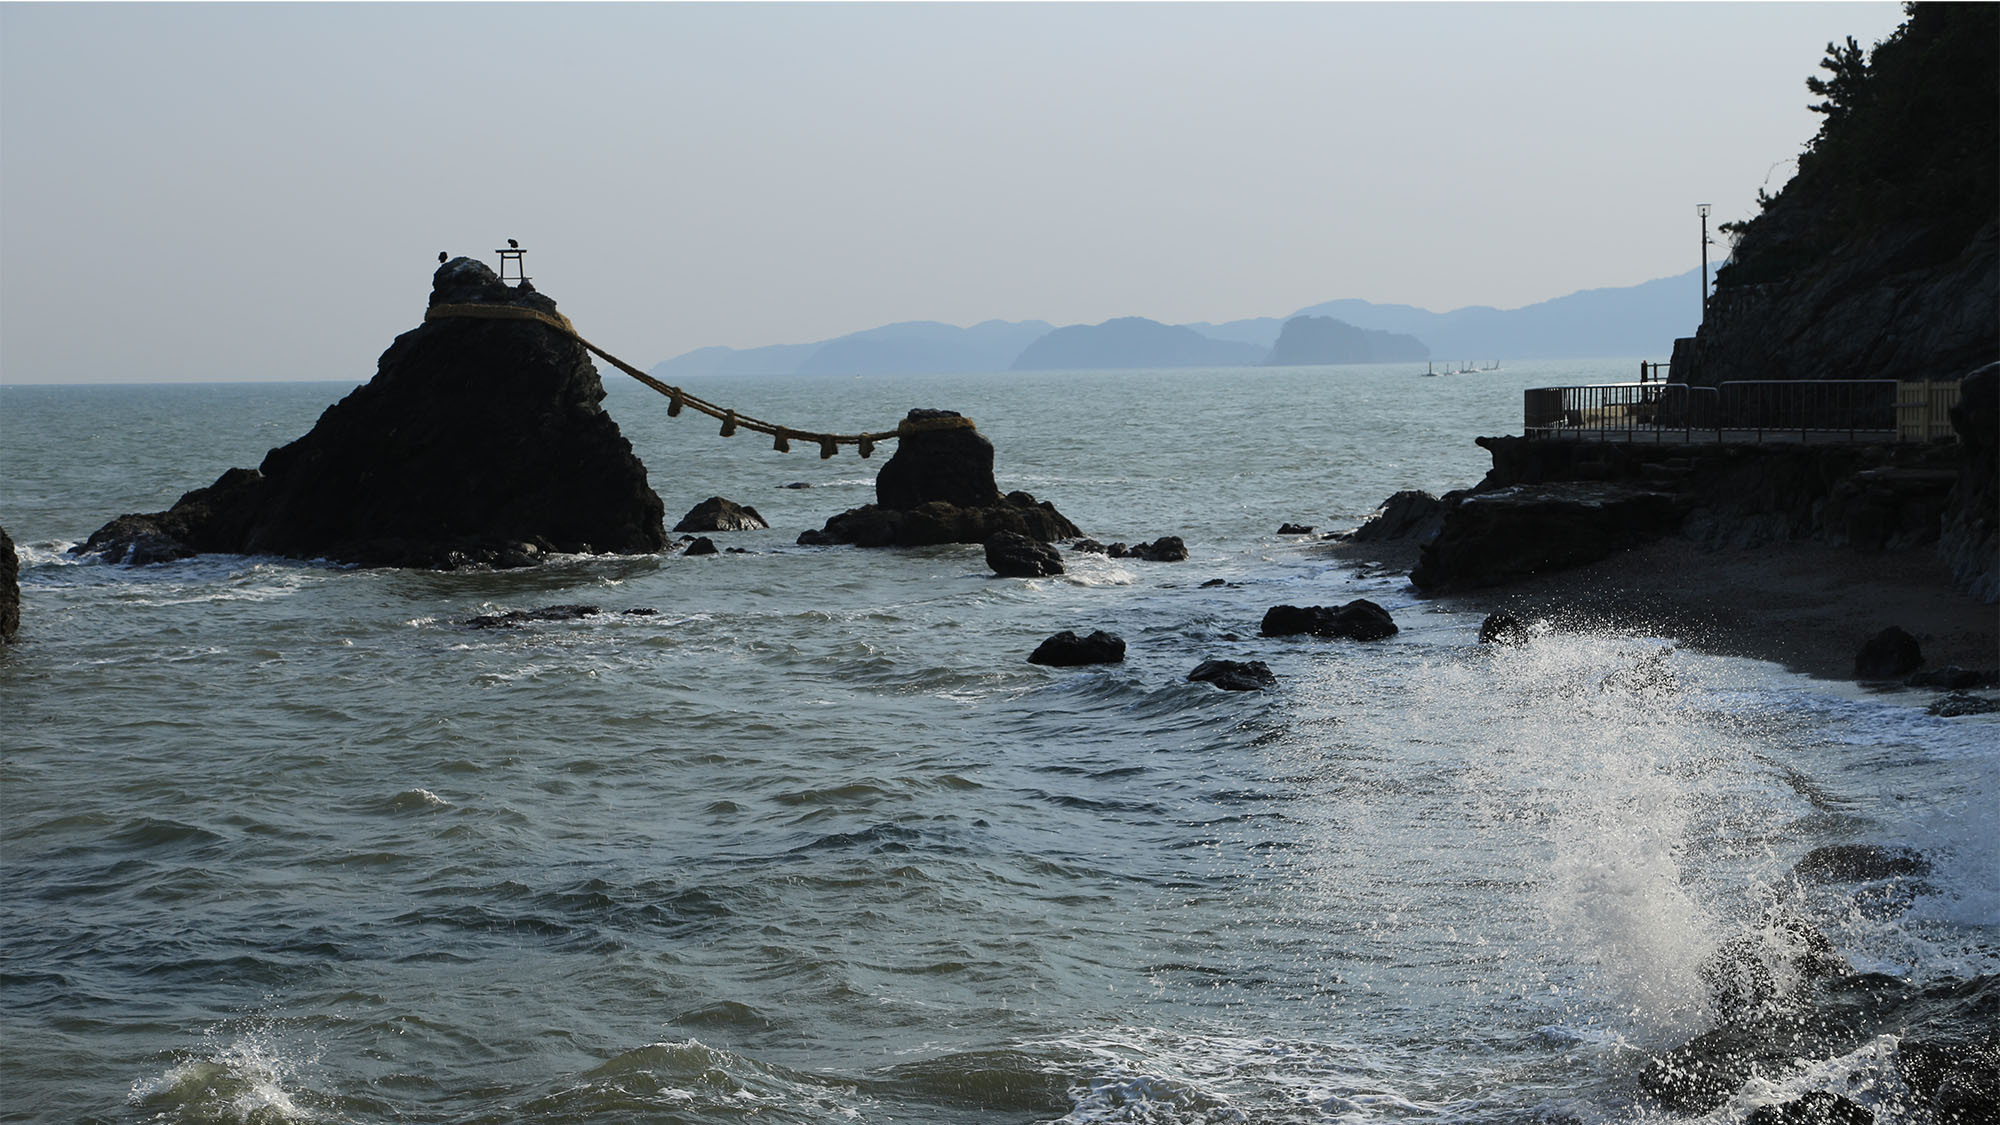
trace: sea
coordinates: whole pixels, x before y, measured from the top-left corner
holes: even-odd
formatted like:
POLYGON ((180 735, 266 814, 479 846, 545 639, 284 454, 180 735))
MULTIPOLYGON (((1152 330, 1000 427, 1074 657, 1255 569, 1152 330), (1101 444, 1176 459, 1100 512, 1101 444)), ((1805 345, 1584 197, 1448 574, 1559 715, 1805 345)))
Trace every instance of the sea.
MULTIPOLYGON (((606 400, 674 520, 710 495, 756 507, 771 529, 716 535, 717 555, 563 556, 526 570, 436 573, 226 555, 137 568, 76 559, 67 551, 117 514, 151 511, 304 433, 351 383, 0 387, 0 521, 20 547, 23 632, 0 652, 0 1121, 57 1123, 1478 1123, 1678 1122, 1635 1084, 1646 1061, 1716 1023, 1702 965, 1782 908, 1808 920, 1854 968, 1926 984, 2000 970, 2000 723, 1927 714, 1932 693, 1823 681, 1683 643, 1576 623, 1507 648, 1480 645, 1478 607, 1420 600, 1400 573, 1332 558, 1319 535, 1355 526, 1396 490, 1470 487, 1489 465, 1475 435, 1518 433, 1524 387, 1626 380, 1637 359, 1548 361, 1433 379, 1411 366, 704 379, 688 388, 742 412, 804 430, 886 430, 914 406, 959 410, 993 441, 1000 488, 1032 491, 1104 543, 1182 536, 1190 558, 1168 563, 1067 552, 1060 577, 996 578, 976 545, 873 550, 795 545, 798 534, 872 498, 873 461, 731 436, 608 370, 606 400), (1812 848, 1852 842, 1916 849, 1932 867, 1897 910, 1869 909, 1853 885, 1802 883, 1792 869, 1812 848), (1373 643, 1258 635, 1267 608, 1361 599, 1389 609, 1401 631, 1373 643), (1126 641, 1122 664, 1054 669, 1026 661, 1046 636, 1101 629, 1126 641), (1223 692, 1186 674, 1215 658, 1265 661, 1278 681, 1262 692, 1223 692), (600 607, 576 618, 479 629, 473 617, 569 603, 600 607)), ((1700 1121, 1733 1122, 1806 1089, 1833 1089, 1890 1119, 1901 1091, 1891 1034, 1750 1085, 1700 1121)))

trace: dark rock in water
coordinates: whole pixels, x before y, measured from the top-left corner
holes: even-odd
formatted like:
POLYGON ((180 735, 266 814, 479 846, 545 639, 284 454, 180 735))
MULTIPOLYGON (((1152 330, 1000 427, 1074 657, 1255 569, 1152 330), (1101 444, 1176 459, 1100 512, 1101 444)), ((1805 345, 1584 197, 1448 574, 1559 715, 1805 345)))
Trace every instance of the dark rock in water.
POLYGON ((1121 638, 1100 630, 1094 631, 1086 637, 1080 638, 1072 631, 1065 630, 1050 637, 1041 643, 1028 658, 1029 663, 1053 666, 1074 666, 1123 662, 1126 646, 1121 638))
POLYGON ((533 622, 574 620, 599 614, 601 610, 599 606, 586 604, 561 604, 530 610, 512 610, 497 614, 480 615, 466 620, 463 624, 471 628, 510 628, 533 622))
POLYGON ((809 482, 797 481, 778 486, 784 489, 793 490, 806 490, 810 489, 814 486, 809 482))
POLYGON ((1688 497, 1622 482, 1565 482, 1514 485, 1485 492, 1453 495, 1437 534, 1421 548, 1421 559, 1410 575, 1412 583, 1427 594, 1497 585, 1539 573, 1578 566, 1658 538, 1677 529, 1692 501, 1688 497))
POLYGON ((808 530, 797 540, 801 545, 918 546, 952 543, 983 543, 999 532, 1011 532, 1044 542, 1076 538, 1082 533, 1050 504, 1020 490, 1001 496, 993 478, 993 445, 955 411, 911 410, 899 429, 898 448, 876 477, 877 503, 835 515, 818 531, 808 530))
POLYGON ((1184 561, 1189 557, 1183 540, 1176 536, 1164 536, 1154 541, 1140 543, 1128 548, 1116 543, 1107 552, 1113 557, 1129 557, 1147 561, 1169 562, 1184 561))
POLYGON ((1002 531, 989 538, 984 545, 986 562, 1001 577, 1039 577, 1063 574, 1064 570, 1059 553, 1049 544, 1015 532, 1002 531))
POLYGON ((1765 1105, 1753 1110, 1745 1120, 1745 1125, 1874 1125, 1876 1119, 1874 1111, 1840 1095, 1827 1091, 1811 1091, 1780 1105, 1765 1105))
POLYGON ((1864 882, 1882 879, 1928 875, 1931 869, 1930 863, 1921 853, 1906 847, 1865 844, 1831 845, 1813 849, 1795 865, 1792 873, 1801 880, 1814 883, 1843 882, 1864 882))
POLYGON ((1219 688, 1230 691, 1256 691, 1275 684, 1278 680, 1263 661, 1204 660, 1186 676, 1187 680, 1210 683, 1219 688))
POLYGON ((1504 612, 1496 612, 1489 615, 1482 623, 1479 634, 1479 644, 1517 645, 1525 643, 1530 639, 1527 625, 1514 615, 1504 612))
POLYGON ((1390 614, 1377 604, 1365 599, 1358 599, 1338 607, 1280 605, 1269 608, 1259 631, 1266 636, 1310 635, 1318 637, 1371 641, 1385 638, 1399 631, 1390 614))
POLYGON ((1445 505, 1439 497, 1421 490, 1403 490, 1394 494, 1353 533, 1351 538, 1356 541, 1391 541, 1415 538, 1424 539, 1435 533, 1442 522, 1445 505))
POLYGON ((1801 917, 1774 911, 1754 930, 1723 942, 1698 971, 1708 989, 1712 1005, 1726 1020, 1736 1022, 1765 1019, 1775 1007, 1797 1004, 1813 984, 1851 971, 1847 963, 1839 957, 1828 938, 1801 917))
MULTIPOLYGON (((531 320, 443 317, 402 334, 382 355, 374 378, 325 411, 309 434, 268 453, 258 470, 232 469, 210 486, 187 493, 169 511, 114 519, 77 551, 130 562, 216 552, 320 558, 372 566, 453 567, 518 563, 546 552, 652 553, 666 546, 662 505, 617 424, 599 407, 605 392, 586 351, 574 338, 547 324, 531 320)), ((555 302, 526 288, 504 285, 484 264, 457 257, 437 269, 430 305, 507 306, 555 316, 555 302)))
POLYGON ((1927 708, 1928 713, 1940 717, 1956 717, 1992 713, 2000 710, 2000 702, 1990 697, 1975 695, 1968 692, 1953 692, 1936 698, 1927 708))
POLYGON ((1230 584, 1225 579, 1219 578, 1214 578, 1202 582, 1200 588, 1212 588, 1225 586, 1230 584))
POLYGON ((963 421, 963 415, 950 410, 912 409, 905 418, 895 454, 883 466, 876 479, 877 502, 881 507, 906 511, 932 501, 942 501, 958 508, 979 508, 997 504, 1001 497, 994 474, 995 451, 990 441, 970 425, 952 425, 963 421))
POLYGON ((2000 1121, 2000 1037, 1989 1034, 1984 1041, 1939 1042, 1905 1037, 1897 1048, 1897 1072, 1912 1093, 1931 1109, 1935 1120, 1960 1125, 1990 1125, 2000 1121))
POLYGON ((1916 638, 1899 627, 1891 626, 1869 639, 1857 653, 1855 661, 1855 675, 1857 679, 1878 681, 1902 678, 1914 671, 1923 663, 1921 648, 1916 638))
POLYGON ((1955 692, 2000 684, 2000 671, 1989 669, 1966 669, 1955 666, 1948 666, 1943 668, 1917 672, 1904 680, 1905 686, 1955 692))
POLYGON ((1313 533, 1315 527, 1308 525, 1302 525, 1288 522, 1281 525, 1276 534, 1283 535, 1309 535, 1313 533))
POLYGON ((0 643, 11 642, 17 634, 20 622, 20 592, 18 580, 19 559, 15 545, 3 527, 0 527, 0 643))
POLYGON ((674 532, 722 532, 767 529, 769 525, 754 507, 739 504, 721 497, 711 497, 692 508, 673 529, 674 532))
POLYGON ((1085 538, 1074 541, 1068 548, 1073 551, 1083 553, 1108 554, 1108 549, 1106 545, 1092 538, 1085 538))
POLYGON ((718 554, 718 549, 715 543, 706 537, 697 537, 689 541, 684 553, 684 557, 694 557, 718 554))

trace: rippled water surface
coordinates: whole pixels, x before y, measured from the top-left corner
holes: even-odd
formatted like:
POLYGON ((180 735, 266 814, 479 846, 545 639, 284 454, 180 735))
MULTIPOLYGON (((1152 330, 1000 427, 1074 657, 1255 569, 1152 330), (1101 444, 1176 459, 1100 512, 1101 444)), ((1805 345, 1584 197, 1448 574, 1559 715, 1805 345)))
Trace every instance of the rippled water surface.
POLYGON ((913 405, 961 409, 995 442, 1001 487, 1035 492, 1102 541, 1184 536, 1192 559, 1168 565, 1072 554, 1064 577, 994 579, 976 546, 883 552, 795 547, 796 534, 872 497, 873 461, 778 454, 750 434, 729 440, 622 381, 607 399, 674 518, 711 494, 757 506, 773 529, 716 537, 741 555, 564 558, 528 571, 432 575, 222 556, 141 569, 74 563, 62 551, 116 514, 152 510, 306 430, 343 385, 0 388, 0 519, 23 549, 24 637, 1 655, 0 1118, 125 1122, 1498 1122, 1651 1120, 1631 1081, 1647 1054, 1705 1026, 1699 962, 1787 893, 1790 865, 1822 842, 1907 843, 1936 862, 1930 890, 1895 918, 1815 900, 1815 919, 1853 964, 1921 979, 1993 971, 2000 917, 1992 722, 1930 718, 1914 694, 1871 694, 1621 634, 1543 635, 1519 650, 1481 649, 1476 617, 1418 602, 1402 582, 1336 566, 1279 524, 1349 527, 1399 487, 1459 488, 1485 471, 1473 434, 1515 432, 1523 386, 1623 378, 1622 360, 1427 380, 1392 368, 710 380, 704 396, 800 428, 883 429, 913 405), (1374 645, 1257 636, 1265 608, 1359 598, 1390 608, 1402 632, 1374 645), (1123 665, 1048 670, 1023 659, 1049 633, 1098 627, 1128 641, 1123 665), (1228 694, 1183 678, 1208 657, 1265 660, 1281 679, 1271 692, 1228 694), (470 616, 558 603, 597 604, 600 614, 509 629, 469 629, 470 616))

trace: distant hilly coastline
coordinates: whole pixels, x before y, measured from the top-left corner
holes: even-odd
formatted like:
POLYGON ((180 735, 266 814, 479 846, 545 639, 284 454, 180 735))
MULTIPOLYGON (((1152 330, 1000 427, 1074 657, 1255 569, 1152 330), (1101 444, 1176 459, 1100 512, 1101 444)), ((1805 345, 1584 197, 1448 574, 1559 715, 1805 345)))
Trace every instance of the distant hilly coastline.
POLYGON ((1691 335, 1700 318, 1699 269, 1629 287, 1588 290, 1508 311, 1478 305, 1444 313, 1352 299, 1325 302, 1279 317, 1170 325, 1140 317, 1119 317, 1097 325, 1055 326, 1045 321, 988 321, 965 328, 930 321, 902 322, 812 343, 737 349, 716 346, 697 349, 654 366, 650 374, 665 379, 718 375, 941 373, 1200 366, 1278 366, 1484 359, 1528 359, 1665 354, 1675 338, 1691 335))

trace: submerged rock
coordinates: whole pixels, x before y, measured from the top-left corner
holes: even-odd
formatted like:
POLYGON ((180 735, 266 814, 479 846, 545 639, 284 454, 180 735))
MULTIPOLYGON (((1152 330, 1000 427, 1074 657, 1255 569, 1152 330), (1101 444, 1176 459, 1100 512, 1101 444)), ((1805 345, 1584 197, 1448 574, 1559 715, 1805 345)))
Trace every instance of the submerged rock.
POLYGON ((1059 554, 1054 547, 1025 535, 1009 531, 1001 531, 990 538, 984 543, 985 557, 988 564, 1000 577, 1038 577, 1058 575, 1065 571, 1059 554))
POLYGON ((1258 691, 1275 684, 1278 679, 1264 662, 1212 659, 1203 661, 1187 674, 1186 680, 1209 683, 1226 691, 1258 691))
POLYGON ((1028 658, 1028 662, 1041 665, 1066 667, 1120 662, 1124 660, 1126 645, 1121 638, 1101 630, 1094 631, 1086 637, 1079 638, 1073 631, 1064 630, 1043 641, 1028 658))
MULTIPOLYGON (((666 546, 662 504, 617 425, 601 408, 604 389, 584 347, 565 332, 537 320, 450 317, 431 320, 402 335, 382 354, 374 378, 325 411, 309 434, 269 452, 257 470, 231 469, 206 488, 190 491, 166 512, 119 517, 95 533, 76 552, 134 564, 215 552, 322 558, 363 565, 442 568, 519 565, 547 553, 653 553, 666 546)), ((461 257, 438 267, 430 305, 505 307, 554 316, 555 302, 525 286, 506 286, 484 264, 461 257)))
POLYGON ((1358 599, 1338 607, 1278 605, 1270 608, 1263 619, 1260 632, 1265 636, 1309 635, 1319 637, 1369 641, 1383 639, 1399 631, 1390 614, 1377 604, 1365 599, 1358 599))
POLYGON ((739 504, 721 497, 711 497, 692 508, 672 530, 677 533, 686 532, 722 532, 767 529, 769 525, 754 507, 739 504))
POLYGON ((500 628, 510 628, 537 622, 575 620, 600 614, 602 609, 596 604, 572 604, 555 605, 529 610, 511 610, 496 614, 482 614, 466 620, 462 623, 465 627, 481 629, 500 628))
POLYGON ((1530 639, 1528 626, 1515 615, 1502 611, 1490 614, 1482 623, 1479 633, 1479 643, 1506 646, 1524 644, 1530 639))
POLYGON ((900 424, 897 449, 876 477, 877 502, 833 516, 822 529, 803 532, 797 540, 801 545, 920 546, 953 543, 984 543, 1000 532, 1011 532, 1042 542, 1076 538, 1082 533, 1050 504, 1020 490, 1002 496, 993 477, 994 450, 990 442, 957 412, 916 408, 900 424))
POLYGON ((1867 640, 1856 655, 1854 668, 1856 679, 1874 681, 1899 679, 1915 671, 1924 661, 1919 643, 1915 637, 1899 627, 1891 626, 1867 640))

